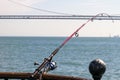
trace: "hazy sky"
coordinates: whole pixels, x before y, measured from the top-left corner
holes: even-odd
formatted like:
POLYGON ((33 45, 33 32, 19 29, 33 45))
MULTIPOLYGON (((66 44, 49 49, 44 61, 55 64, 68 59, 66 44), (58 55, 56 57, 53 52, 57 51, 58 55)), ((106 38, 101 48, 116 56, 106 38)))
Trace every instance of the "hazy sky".
MULTIPOLYGON (((55 14, 53 13, 43 12, 39 10, 36 10, 29 7, 40 9, 57 12, 63 13, 67 15, 67 14, 82 15, 95 15, 99 13, 106 13, 110 15, 120 15, 120 0, 0 0, 0 15, 6 15, 13 14, 17 15, 24 14, 28 15, 31 14, 37 15, 50 14, 55 14)), ((79 27, 84 23, 87 21, 85 20, 0 20, 0 36, 68 36, 72 33, 79 27)), ((114 23, 111 22, 113 21, 94 21, 89 23, 84 27, 84 28, 79 31, 79 35, 82 36, 109 36, 120 35, 120 21, 114 21, 114 23)))

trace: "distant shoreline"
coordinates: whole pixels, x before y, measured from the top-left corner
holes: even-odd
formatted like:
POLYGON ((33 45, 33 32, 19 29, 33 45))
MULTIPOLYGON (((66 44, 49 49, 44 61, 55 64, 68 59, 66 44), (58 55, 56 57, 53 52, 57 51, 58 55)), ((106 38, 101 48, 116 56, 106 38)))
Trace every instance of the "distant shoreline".
MULTIPOLYGON (((12 37, 26 37, 27 38, 28 37, 29 38, 29 37, 36 37, 37 38, 37 37, 65 37, 65 38, 70 36, 0 36, 0 37, 11 37, 12 38, 12 37)), ((113 37, 109 37, 109 36, 107 37, 107 36, 80 36, 78 38, 82 38, 83 37, 83 38, 102 38, 103 37, 103 38, 116 38, 116 37, 113 36, 113 37)), ((76 37, 73 37, 73 38, 76 38, 76 37)), ((117 38, 118 38, 118 37, 117 38)))

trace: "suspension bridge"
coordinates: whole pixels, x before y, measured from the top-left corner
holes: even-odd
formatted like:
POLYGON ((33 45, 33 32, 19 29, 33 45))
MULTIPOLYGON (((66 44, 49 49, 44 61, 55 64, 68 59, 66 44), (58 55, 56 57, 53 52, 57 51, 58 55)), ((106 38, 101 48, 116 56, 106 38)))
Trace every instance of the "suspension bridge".
MULTIPOLYGON (((87 20, 95 16, 94 15, 0 15, 0 19, 61 19, 62 20, 62 19, 69 20, 70 19, 70 20, 87 20)), ((98 16, 94 20, 120 20, 120 16, 110 16, 110 17, 109 16, 104 16, 104 15, 98 16), (111 18, 110 18, 111 17, 111 18)))

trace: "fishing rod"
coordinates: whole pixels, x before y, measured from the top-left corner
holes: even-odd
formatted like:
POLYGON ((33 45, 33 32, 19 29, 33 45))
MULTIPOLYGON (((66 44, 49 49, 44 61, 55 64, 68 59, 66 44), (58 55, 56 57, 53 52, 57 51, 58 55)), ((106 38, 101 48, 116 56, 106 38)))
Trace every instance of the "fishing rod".
POLYGON ((75 35, 79 33, 77 32, 82 29, 85 25, 91 21, 91 22, 98 16, 105 16, 105 15, 111 18, 112 21, 112 19, 108 14, 104 13, 99 13, 101 14, 98 14, 93 17, 89 19, 84 23, 77 29, 68 37, 64 40, 62 44, 55 49, 48 58, 45 58, 41 65, 36 69, 32 75, 32 77, 35 77, 38 73, 42 72, 41 71, 45 66, 49 61, 50 63, 52 59, 63 46, 75 35))

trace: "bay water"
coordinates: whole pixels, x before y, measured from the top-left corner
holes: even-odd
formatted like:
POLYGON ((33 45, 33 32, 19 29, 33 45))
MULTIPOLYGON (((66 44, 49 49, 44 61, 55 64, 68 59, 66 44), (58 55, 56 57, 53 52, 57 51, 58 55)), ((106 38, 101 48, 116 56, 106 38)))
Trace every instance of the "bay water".
MULTIPOLYGON (((119 80, 120 76, 120 65, 119 67, 120 61, 120 38, 102 37, 74 37, 66 44, 60 50, 54 57, 53 60, 57 62, 57 69, 54 70, 49 72, 50 74, 54 74, 63 75, 80 77, 87 78, 92 78, 90 73, 89 72, 88 67, 90 62, 95 59, 99 58, 103 60, 106 64, 106 71, 104 75, 103 76, 102 80, 119 80)), ((34 66, 34 62, 39 62, 40 64, 43 62, 44 58, 47 58, 57 47, 61 45, 61 43, 67 38, 65 37, 0 37, 0 72, 34 72, 34 70, 39 66, 34 66)))

